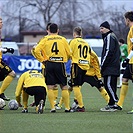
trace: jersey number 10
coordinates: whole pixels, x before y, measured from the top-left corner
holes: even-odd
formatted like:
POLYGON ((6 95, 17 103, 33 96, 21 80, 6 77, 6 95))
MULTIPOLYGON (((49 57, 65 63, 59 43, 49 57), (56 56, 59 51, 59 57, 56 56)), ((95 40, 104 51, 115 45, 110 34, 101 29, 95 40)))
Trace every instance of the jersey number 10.
POLYGON ((83 46, 81 45, 79 45, 78 48, 79 49, 79 53, 80 57, 83 57, 84 59, 87 58, 88 47, 86 46, 81 47, 83 46))

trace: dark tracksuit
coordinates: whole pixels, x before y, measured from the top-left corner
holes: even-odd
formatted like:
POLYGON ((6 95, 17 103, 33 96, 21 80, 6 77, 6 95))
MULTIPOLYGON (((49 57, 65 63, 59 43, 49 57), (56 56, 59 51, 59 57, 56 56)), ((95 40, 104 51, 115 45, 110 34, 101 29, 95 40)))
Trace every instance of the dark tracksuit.
POLYGON ((101 72, 103 79, 104 77, 104 82, 105 88, 108 93, 110 97, 110 101, 109 101, 108 105, 114 105, 118 100, 117 93, 116 95, 117 87, 117 77, 119 77, 120 73, 120 51, 119 44, 117 38, 114 33, 111 30, 105 34, 102 34, 103 38, 103 42, 104 42, 101 58, 101 72))

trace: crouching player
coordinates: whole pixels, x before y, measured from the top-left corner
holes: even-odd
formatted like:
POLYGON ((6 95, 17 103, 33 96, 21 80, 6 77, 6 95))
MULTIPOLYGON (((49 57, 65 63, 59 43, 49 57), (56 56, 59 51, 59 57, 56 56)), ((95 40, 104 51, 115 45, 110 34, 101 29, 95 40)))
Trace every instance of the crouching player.
POLYGON ((21 93, 22 91, 23 103, 24 107, 22 111, 22 113, 28 113, 28 107, 27 109, 29 95, 34 96, 36 108, 36 112, 40 114, 44 113, 43 112, 43 109, 45 105, 45 103, 47 92, 47 88, 45 82, 44 77, 41 72, 39 72, 36 70, 30 70, 28 71, 23 73, 20 77, 18 81, 18 84, 17 85, 15 94, 17 102, 20 104, 20 99, 21 93))

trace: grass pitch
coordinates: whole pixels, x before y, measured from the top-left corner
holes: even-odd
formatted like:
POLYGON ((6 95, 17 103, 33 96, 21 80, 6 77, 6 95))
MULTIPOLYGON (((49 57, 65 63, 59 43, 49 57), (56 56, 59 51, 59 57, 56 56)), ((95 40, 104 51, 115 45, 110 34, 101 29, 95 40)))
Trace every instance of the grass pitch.
MULTIPOLYGON (((82 88, 83 99, 86 110, 86 112, 82 112, 66 113, 64 111, 64 105, 61 110, 57 110, 57 112, 55 113, 50 113, 50 106, 48 100, 48 98, 46 102, 46 108, 43 114, 36 114, 35 112, 35 108, 33 107, 28 107, 29 113, 25 114, 21 113, 22 108, 13 111, 8 109, 8 102, 6 102, 6 106, 4 110, 0 110, 0 133, 133 133, 133 114, 127 114, 127 112, 131 110, 133 106, 133 98, 132 96, 133 84, 130 82, 129 90, 124 103, 123 109, 122 111, 110 112, 102 112, 101 113, 100 108, 104 107, 106 104, 105 100, 103 99, 97 89, 93 87, 93 88, 87 84, 84 84, 82 88)), ((15 99, 15 88, 17 83, 17 79, 15 79, 6 91, 5 94, 12 99, 15 99)), ((73 102, 73 92, 70 97, 70 101, 72 105, 73 102)), ((33 101, 33 97, 31 95, 29 98, 29 104, 33 101)), ((120 90, 118 88, 118 97, 119 95, 120 90)), ((58 99, 59 101, 60 95, 60 90, 58 99)))

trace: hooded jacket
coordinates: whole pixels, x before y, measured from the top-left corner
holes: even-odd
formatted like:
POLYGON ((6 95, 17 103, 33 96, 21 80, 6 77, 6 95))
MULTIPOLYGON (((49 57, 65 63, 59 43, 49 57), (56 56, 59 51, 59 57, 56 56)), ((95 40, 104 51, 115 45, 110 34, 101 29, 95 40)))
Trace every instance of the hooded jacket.
POLYGON ((108 75, 112 76, 110 75, 119 76, 120 74, 120 50, 118 41, 116 36, 110 29, 110 31, 102 35, 103 39, 103 44, 104 42, 101 58, 101 72, 102 76, 110 76, 108 75))

